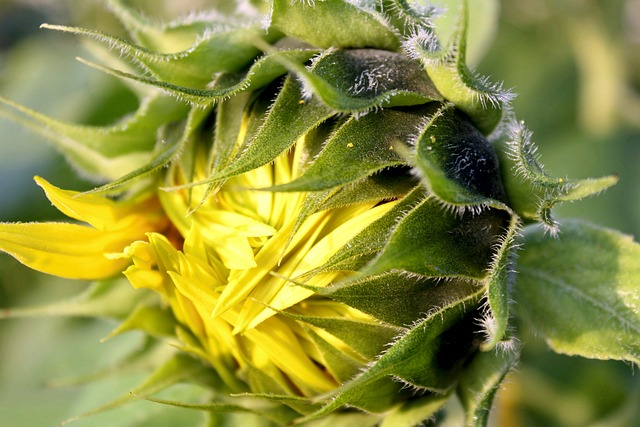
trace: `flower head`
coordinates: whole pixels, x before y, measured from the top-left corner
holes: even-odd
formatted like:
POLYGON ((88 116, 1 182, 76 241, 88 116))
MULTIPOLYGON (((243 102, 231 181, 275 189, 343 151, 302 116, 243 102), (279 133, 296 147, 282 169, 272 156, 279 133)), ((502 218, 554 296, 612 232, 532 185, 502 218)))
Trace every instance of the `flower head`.
MULTIPOLYGON (((408 1, 270 1, 267 29, 243 1, 232 19, 222 20, 218 14, 197 15, 169 24, 155 24, 119 0, 106 2, 126 27, 133 42, 94 30, 48 25, 52 29, 93 37, 120 52, 138 72, 88 64, 143 87, 139 111, 114 126, 92 127, 64 124, 0 98, 6 106, 39 131, 47 134, 77 168, 107 183, 88 193, 67 192, 37 178, 53 205, 77 223, 0 223, 0 248, 33 269, 68 278, 99 280, 115 286, 123 273, 135 293, 153 294, 116 331, 138 328, 192 356, 179 362, 198 369, 183 369, 180 381, 203 383, 213 391, 205 405, 181 404, 210 412, 252 412, 280 424, 308 422, 330 414, 346 425, 354 407, 369 421, 409 426, 431 417, 465 381, 474 393, 460 392, 469 420, 486 413, 497 385, 516 360, 513 350, 498 356, 494 348, 513 349, 508 323, 513 254, 521 219, 531 213, 509 204, 516 191, 487 135, 502 132, 510 94, 469 70, 464 62, 467 21, 463 18, 447 50, 440 46, 432 27, 434 8, 413 9, 408 1)), ((516 142, 511 156, 534 190, 546 192, 536 218, 545 221, 554 203, 604 188, 612 181, 554 183, 516 142)), ((154 391, 172 384, 161 375, 154 375, 154 391)))

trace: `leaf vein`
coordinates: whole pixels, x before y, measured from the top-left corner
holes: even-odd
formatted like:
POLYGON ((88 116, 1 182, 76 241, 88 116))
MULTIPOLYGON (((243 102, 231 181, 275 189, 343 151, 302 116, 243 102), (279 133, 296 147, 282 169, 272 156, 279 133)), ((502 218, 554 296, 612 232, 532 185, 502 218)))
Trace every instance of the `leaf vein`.
POLYGON ((579 288, 553 275, 539 269, 533 268, 520 267, 520 273, 528 274, 535 277, 546 281, 551 284, 556 285, 564 291, 586 301, 607 314, 613 319, 617 320, 622 326, 639 334, 640 334, 640 325, 635 323, 624 316, 618 311, 605 302, 585 292, 579 288))

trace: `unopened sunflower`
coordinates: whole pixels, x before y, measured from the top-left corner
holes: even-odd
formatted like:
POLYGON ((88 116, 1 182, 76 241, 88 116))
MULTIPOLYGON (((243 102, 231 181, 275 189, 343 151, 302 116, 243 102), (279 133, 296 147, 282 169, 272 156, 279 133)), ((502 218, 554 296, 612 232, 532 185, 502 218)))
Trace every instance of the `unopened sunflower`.
MULTIPOLYGON (((230 14, 206 13, 158 24, 119 0, 104 2, 128 30, 128 40, 90 29, 52 25, 45 28, 87 36, 110 47, 118 66, 89 64, 133 84, 140 97, 139 111, 111 127, 89 127, 61 123, 4 99, 5 111, 48 137, 77 169, 105 184, 87 193, 64 190, 36 177, 50 201, 74 223, 0 223, 0 248, 33 269, 62 277, 97 281, 96 289, 126 288, 134 307, 113 334, 137 328, 176 350, 166 353, 166 362, 135 394, 157 402, 206 411, 213 426, 234 412, 233 422, 242 423, 243 413, 269 424, 329 422, 333 425, 413 426, 433 418, 450 399, 461 401, 468 425, 485 426, 494 393, 519 356, 509 324, 509 304, 515 293, 527 296, 557 273, 536 257, 564 241, 552 239, 559 226, 550 213, 554 204, 598 192, 616 182, 616 177, 578 181, 550 178, 538 164, 528 130, 509 113, 511 93, 477 75, 465 65, 467 7, 459 9, 459 24, 447 44, 438 39, 433 24, 437 8, 398 0, 366 1, 328 0, 315 2, 274 0, 266 4, 240 2, 230 14), (201 403, 164 401, 149 395, 178 382, 195 382, 211 390, 201 403), (513 291, 516 247, 523 242, 521 287, 513 291)), ((612 232, 570 222, 564 230, 569 245, 585 236, 597 240, 612 232)), ((638 361, 637 351, 620 352, 615 344, 595 355, 577 344, 573 354, 638 361)), ((555 349, 568 352, 563 332, 541 330, 555 349)), ((638 252, 638 246, 613 233, 610 241, 638 252)), ((519 300, 525 320, 535 315, 534 305, 519 300)), ((639 325, 636 317, 618 321, 639 325)))

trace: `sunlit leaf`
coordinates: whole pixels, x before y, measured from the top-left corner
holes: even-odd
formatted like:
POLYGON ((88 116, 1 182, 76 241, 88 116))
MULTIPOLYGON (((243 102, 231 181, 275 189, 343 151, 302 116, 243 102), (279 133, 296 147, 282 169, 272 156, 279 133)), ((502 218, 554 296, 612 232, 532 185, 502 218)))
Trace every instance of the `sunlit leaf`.
POLYGON ((315 51, 307 49, 287 51, 277 51, 256 61, 246 73, 219 73, 211 83, 212 88, 194 88, 163 81, 156 78, 137 75, 103 66, 78 58, 82 62, 97 69, 120 78, 137 82, 157 88, 167 93, 196 106, 206 107, 243 92, 259 89, 268 84, 278 77, 286 73, 286 69, 281 63, 286 60, 296 63, 299 61, 303 63, 314 55, 315 51))
POLYGON ((419 186, 405 197, 386 214, 366 228, 334 254, 323 266, 311 272, 312 275, 318 271, 345 270, 358 271, 363 267, 382 250, 389 237, 390 231, 397 223, 399 218, 403 217, 418 203, 425 197, 425 192, 423 187, 419 186))
MULTIPOLYGON (((355 113, 359 116, 382 107, 390 107, 411 106, 425 104, 431 101, 442 100, 442 97, 416 61, 412 61, 399 53, 370 49, 348 50, 329 49, 314 59, 311 69, 284 57, 280 58, 281 62, 304 81, 306 98, 316 97, 333 110, 345 113, 355 113)), ((265 43, 259 43, 260 48, 268 52, 274 50, 265 43)))
POLYGON ((450 301, 463 298, 481 288, 481 283, 469 280, 457 280, 439 281, 431 278, 407 277, 407 274, 391 272, 375 276, 368 276, 360 280, 339 283, 317 290, 320 295, 324 295, 367 313, 382 321, 401 327, 408 327, 425 313, 435 310, 450 301))
POLYGON ((209 109, 200 110, 193 108, 184 123, 168 135, 166 139, 162 139, 157 145, 152 159, 147 163, 133 171, 96 189, 91 192, 110 192, 151 174, 166 166, 176 159, 193 136, 195 129, 206 117, 210 113, 209 109))
POLYGON ((517 312, 554 350, 561 353, 599 359, 616 359, 640 363, 640 249, 640 245, 621 233, 576 221, 564 223, 559 238, 553 238, 547 235, 539 228, 532 226, 525 228, 525 244, 517 262, 518 278, 514 287, 514 298, 518 301, 517 312))
POLYGON ((291 317, 299 321, 322 329, 330 333, 343 341, 369 360, 373 360, 393 339, 399 333, 399 329, 382 324, 376 324, 369 322, 362 322, 349 319, 317 317, 288 313, 283 313, 286 317, 291 317))
POLYGON ((450 399, 450 393, 442 393, 440 394, 432 394, 408 401, 401 404, 389 412, 384 418, 379 427, 412 427, 421 425, 427 420, 431 419, 434 414, 450 399))
POLYGON ((320 103, 312 100, 308 102, 301 102, 302 96, 299 83, 293 78, 288 78, 273 105, 264 119, 264 122, 245 152, 227 167, 214 174, 210 179, 202 183, 220 181, 256 168, 272 161, 280 154, 291 147, 295 142, 307 132, 325 120, 334 115, 332 111, 320 103), (282 126, 282 123, 287 123, 287 126, 282 126))
POLYGON ((269 188, 275 191, 317 191, 345 185, 364 178, 377 172, 390 167, 405 164, 404 160, 396 151, 398 145, 408 143, 422 119, 420 110, 407 112, 388 109, 370 113, 364 117, 358 118, 352 117, 333 134, 317 157, 305 171, 301 177, 288 183, 269 188))
POLYGON ((247 66, 260 52, 253 44, 252 39, 263 35, 263 30, 256 28, 221 28, 216 31, 208 31, 205 36, 201 36, 192 47, 182 52, 167 54, 153 51, 137 46, 117 37, 99 31, 67 26, 43 24, 43 28, 76 34, 94 38, 118 50, 145 71, 160 81, 170 83, 174 85, 195 88, 203 88, 212 81, 217 73, 226 72, 238 72, 247 66))
POLYGON ((464 0, 458 27, 447 46, 443 47, 433 32, 423 30, 417 32, 404 42, 404 47, 411 56, 422 61, 429 76, 445 99, 451 102, 468 115, 479 130, 486 135, 493 131, 502 118, 503 110, 510 102, 513 96, 509 91, 504 90, 500 84, 491 83, 487 78, 479 76, 468 67, 466 63, 468 6, 464 0))

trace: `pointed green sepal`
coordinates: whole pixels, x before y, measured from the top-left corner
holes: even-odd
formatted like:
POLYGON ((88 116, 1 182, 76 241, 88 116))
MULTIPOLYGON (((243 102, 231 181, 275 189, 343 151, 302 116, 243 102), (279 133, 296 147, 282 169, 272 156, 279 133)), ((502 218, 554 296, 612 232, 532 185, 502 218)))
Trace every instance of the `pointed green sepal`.
POLYGON ((507 373, 511 371, 518 362, 519 355, 516 350, 512 349, 510 351, 481 353, 474 357, 473 361, 465 368, 460 377, 460 381, 457 388, 457 393, 465 410, 465 427, 487 427, 489 415, 496 394, 507 373))
POLYGON ((422 118, 420 111, 401 111, 386 109, 378 112, 373 112, 359 118, 352 116, 330 137, 322 151, 299 178, 288 183, 269 188, 273 191, 314 191, 325 190, 355 182, 382 170, 405 163, 404 159, 397 153, 398 145, 405 144, 412 138, 422 118))
POLYGON ((43 316, 101 317, 121 320, 126 318, 137 305, 145 303, 154 303, 157 299, 155 295, 143 291, 135 293, 131 291, 130 285, 123 279, 111 279, 93 283, 83 292, 71 299, 41 306, 22 308, 6 308, 0 309, 0 319, 43 316))
POLYGON ((400 46, 400 38, 398 33, 387 23, 382 15, 370 9, 361 8, 352 2, 344 0, 301 1, 279 0, 272 0, 271 28, 275 28, 288 36, 298 39, 317 47, 326 48, 334 47, 355 48, 371 47, 390 50, 397 50, 400 46))
POLYGON ((252 40, 257 37, 264 37, 263 31, 258 28, 247 28, 243 27, 207 32, 205 37, 200 37, 192 47, 182 52, 168 54, 152 51, 130 43, 122 39, 99 31, 67 26, 43 24, 43 28, 71 33, 94 38, 118 50, 132 62, 161 82, 198 89, 202 89, 215 80, 216 74, 224 72, 231 73, 238 72, 247 67, 260 52, 254 45, 252 40))
POLYGON ((392 231, 389 239, 381 253, 363 270, 363 274, 378 274, 388 271, 402 271, 426 277, 453 277, 484 278, 492 257, 493 248, 505 222, 506 212, 492 209, 485 210, 477 214, 467 212, 461 215, 447 211, 435 198, 428 198, 423 201, 402 218, 392 231))
POLYGON ((501 120, 504 112, 514 96, 508 91, 503 89, 501 85, 492 83, 486 77, 480 77, 467 66, 466 61, 468 6, 464 0, 459 25, 447 47, 442 47, 432 31, 420 30, 404 42, 404 48, 411 57, 421 60, 429 76, 443 97, 468 115, 476 126, 483 134, 487 135, 493 131, 501 120))
POLYGON ((510 162, 516 176, 506 175, 505 184, 515 210, 525 218, 538 220, 553 235, 557 234, 559 225, 552 215, 552 210, 555 205, 562 202, 578 200, 601 192, 617 183, 618 175, 612 175, 599 178, 577 180, 573 179, 555 178, 546 173, 538 158, 537 148, 531 139, 532 134, 525 126, 523 122, 514 122, 510 126, 506 142, 507 156, 504 160, 510 162))
POLYGON ((484 204, 499 205, 505 198, 497 155, 487 140, 473 125, 468 118, 451 104, 445 104, 426 121, 417 139, 413 159, 416 169, 423 178, 428 189, 444 203, 462 209, 466 206, 479 206, 484 204))
POLYGON ((430 278, 414 277, 401 272, 389 272, 376 276, 368 276, 364 278, 352 281, 340 282, 317 290, 318 294, 323 295, 344 303, 389 324, 404 328, 408 327, 425 313, 434 310, 450 301, 464 299, 467 295, 477 292, 481 286, 479 282, 471 280, 452 279, 444 281, 430 278))
POLYGON ((382 386, 391 377, 409 386, 439 392, 446 392, 455 384, 456 376, 465 359, 473 349, 474 335, 473 309, 479 302, 482 294, 481 290, 460 300, 450 301, 438 310, 434 310, 404 334, 362 374, 338 388, 330 401, 323 408, 299 421, 307 421, 320 418, 360 398, 369 391, 382 386))
POLYGON ((98 181, 117 179, 138 168, 140 164, 146 164, 151 157, 151 153, 156 143, 156 136, 158 128, 169 122, 183 118, 187 110, 186 106, 168 97, 157 94, 144 99, 136 113, 116 124, 104 127, 75 125, 61 122, 1 97, 0 103, 11 109, 0 108, 0 115, 6 115, 49 140, 81 173, 98 181))
POLYGON ((509 289, 514 280, 515 271, 513 266, 516 247, 516 239, 521 226, 519 217, 513 213, 504 235, 500 239, 499 243, 496 247, 496 252, 489 269, 489 274, 486 280, 487 284, 487 298, 488 310, 484 315, 482 323, 485 330, 486 340, 480 348, 485 351, 494 349, 496 346, 509 345, 509 341, 506 336, 508 327, 510 298, 509 289))
POLYGON ((221 73, 215 76, 208 88, 194 88, 163 81, 153 77, 141 76, 99 65, 83 59, 77 58, 80 62, 106 73, 125 80, 138 82, 151 87, 159 89, 179 99, 198 107, 207 107, 249 90, 257 90, 267 85, 287 72, 286 68, 281 64, 285 60, 297 63, 298 61, 303 63, 314 55, 317 51, 306 49, 286 51, 276 51, 269 55, 256 60, 246 73, 221 73))

